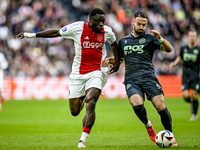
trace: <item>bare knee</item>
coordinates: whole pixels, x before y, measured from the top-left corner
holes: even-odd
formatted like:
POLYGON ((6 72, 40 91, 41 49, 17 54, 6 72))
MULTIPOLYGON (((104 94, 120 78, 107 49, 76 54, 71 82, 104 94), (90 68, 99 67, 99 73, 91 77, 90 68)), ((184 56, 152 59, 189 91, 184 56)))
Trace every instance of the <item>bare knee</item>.
POLYGON ((157 96, 153 98, 152 101, 152 102, 154 106, 157 110, 158 111, 163 111, 166 107, 165 103, 164 98, 163 96, 157 96))
POLYGON ((188 90, 184 90, 182 93, 183 100, 184 98, 185 100, 189 98, 190 98, 190 94, 188 90))
POLYGON ((74 117, 75 116, 79 115, 80 111, 79 110, 71 109, 71 113, 74 117))
POLYGON ((86 113, 89 112, 91 113, 94 112, 96 103, 97 102, 93 100, 89 100, 86 104, 86 113))

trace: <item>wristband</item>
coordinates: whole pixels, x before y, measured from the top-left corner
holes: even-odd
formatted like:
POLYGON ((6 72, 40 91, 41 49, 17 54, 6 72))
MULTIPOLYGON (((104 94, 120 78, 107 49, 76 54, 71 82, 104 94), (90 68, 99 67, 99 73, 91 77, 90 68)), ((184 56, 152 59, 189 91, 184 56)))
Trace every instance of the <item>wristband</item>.
POLYGON ((36 37, 36 33, 26 33, 25 31, 24 36, 24 37, 31 38, 35 38, 36 37))
POLYGON ((159 38, 161 39, 157 39, 161 42, 159 43, 162 43, 164 39, 161 37, 159 38))

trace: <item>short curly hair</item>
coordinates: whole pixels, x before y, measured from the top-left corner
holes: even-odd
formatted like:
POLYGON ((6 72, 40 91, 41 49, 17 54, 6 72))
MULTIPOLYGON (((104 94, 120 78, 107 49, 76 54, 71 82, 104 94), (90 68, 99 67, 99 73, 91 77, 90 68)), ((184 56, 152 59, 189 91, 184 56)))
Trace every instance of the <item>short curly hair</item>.
POLYGON ((91 10, 89 14, 89 17, 95 16, 97 14, 104 14, 105 15, 104 11, 98 8, 95 8, 91 10))
POLYGON ((139 17, 146 18, 148 21, 148 17, 144 12, 140 11, 136 11, 133 15, 134 18, 139 17))

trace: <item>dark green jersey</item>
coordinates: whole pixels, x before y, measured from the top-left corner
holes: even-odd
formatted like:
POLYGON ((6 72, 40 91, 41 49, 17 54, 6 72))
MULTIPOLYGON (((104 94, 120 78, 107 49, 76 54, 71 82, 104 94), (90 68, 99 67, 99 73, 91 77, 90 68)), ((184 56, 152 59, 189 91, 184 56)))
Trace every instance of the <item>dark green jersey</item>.
POLYGON ((125 64, 125 82, 131 79, 132 80, 136 80, 139 78, 144 78, 150 75, 153 76, 155 75, 154 71, 154 67, 152 63, 152 58, 155 50, 160 49, 161 44, 158 40, 157 38, 150 34, 144 34, 140 36, 135 37, 134 35, 130 34, 120 39, 119 44, 120 57, 124 58, 125 64))
POLYGON ((188 46, 185 46, 181 48, 180 57, 182 58, 183 62, 183 75, 190 76, 190 75, 193 76, 199 76, 199 70, 200 54, 200 47, 198 46, 194 46, 196 47, 191 48, 187 45, 188 46))

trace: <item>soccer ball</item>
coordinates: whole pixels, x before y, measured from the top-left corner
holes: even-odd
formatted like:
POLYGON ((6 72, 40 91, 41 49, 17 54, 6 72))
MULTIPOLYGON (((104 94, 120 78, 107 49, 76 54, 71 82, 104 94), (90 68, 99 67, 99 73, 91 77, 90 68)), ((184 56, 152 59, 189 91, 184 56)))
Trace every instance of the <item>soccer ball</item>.
POLYGON ((172 146, 175 141, 175 139, 173 133, 167 130, 163 130, 161 131, 157 134, 155 139, 156 143, 159 147, 166 148, 172 146))

